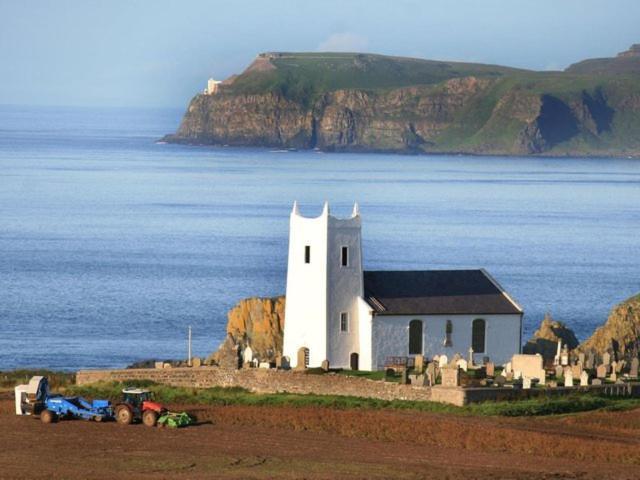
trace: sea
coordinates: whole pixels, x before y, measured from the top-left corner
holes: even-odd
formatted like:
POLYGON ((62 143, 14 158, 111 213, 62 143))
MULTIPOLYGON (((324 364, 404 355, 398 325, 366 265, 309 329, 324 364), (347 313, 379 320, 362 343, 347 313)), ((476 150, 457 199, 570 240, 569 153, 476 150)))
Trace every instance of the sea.
POLYGON ((348 216, 357 201, 362 214, 365 269, 487 269, 525 310, 523 342, 532 334, 546 313, 570 326, 582 340, 606 320, 611 307, 640 291, 640 161, 629 159, 591 158, 533 158, 432 155, 348 154, 223 147, 184 146, 159 143, 158 139, 177 128, 182 109, 80 108, 2 106, 0 110, 0 369, 123 367, 138 360, 186 358, 188 327, 192 328, 194 355, 207 356, 224 340, 227 311, 246 296, 276 296, 285 292, 289 214, 295 199, 304 215, 317 216, 326 200, 335 216, 348 216))

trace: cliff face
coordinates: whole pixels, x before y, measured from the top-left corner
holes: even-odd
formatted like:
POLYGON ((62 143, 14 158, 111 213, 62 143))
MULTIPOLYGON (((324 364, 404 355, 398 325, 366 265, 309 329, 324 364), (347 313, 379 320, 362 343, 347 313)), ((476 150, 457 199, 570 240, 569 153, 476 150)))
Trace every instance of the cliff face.
POLYGON ((567 327, 564 323, 553 320, 549 314, 546 314, 539 328, 533 335, 523 348, 523 353, 528 354, 534 354, 539 353, 547 360, 553 360, 557 352, 558 341, 560 340, 563 346, 567 345, 570 350, 575 349, 578 345, 578 341, 573 331, 567 327))
POLYGON ((637 295, 621 303, 614 307, 604 325, 598 328, 590 338, 580 345, 580 349, 584 351, 593 350, 601 355, 609 349, 617 352, 619 359, 633 355, 637 356, 640 349, 640 295, 637 295))
MULTIPOLYGON (((316 148, 329 151, 383 151, 404 153, 457 152, 478 154, 613 155, 640 155, 640 77, 633 74, 605 75, 511 71, 496 67, 442 64, 450 68, 424 61, 426 65, 396 61, 392 69, 404 72, 404 76, 388 71, 391 67, 377 58, 360 55, 325 65, 323 57, 280 54, 272 57, 261 57, 241 75, 226 82, 215 95, 198 95, 192 100, 177 133, 164 138, 169 142, 284 148, 316 148), (411 76, 411 71, 420 68, 424 77, 411 76), (425 84, 395 86, 411 81, 425 84)), ((626 56, 624 61, 640 63, 640 56, 626 56)))
MULTIPOLYGON (((222 357, 237 356, 231 348, 235 345, 240 345, 241 349, 250 346, 255 356, 262 360, 274 360, 276 355, 281 354, 282 350, 284 319, 285 296, 270 298, 263 298, 253 297, 242 300, 228 312, 227 337, 219 349, 211 358, 217 363, 229 363, 229 359, 222 357)), ((230 363, 234 363, 232 358, 230 363)))

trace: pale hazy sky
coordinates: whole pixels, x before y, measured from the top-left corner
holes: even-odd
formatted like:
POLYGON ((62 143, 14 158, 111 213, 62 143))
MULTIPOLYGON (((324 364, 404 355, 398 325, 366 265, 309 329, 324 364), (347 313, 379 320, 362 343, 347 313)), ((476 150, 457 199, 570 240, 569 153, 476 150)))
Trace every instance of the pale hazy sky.
POLYGON ((302 0, 138 1, 0 0, 0 104, 116 106, 169 106, 184 107, 193 94, 202 89, 209 76, 222 79, 243 69, 257 53, 264 51, 343 50, 490 63, 536 69, 560 69, 583 58, 611 56, 640 41, 640 0, 478 0, 474 1, 344 0, 306 1, 302 0))

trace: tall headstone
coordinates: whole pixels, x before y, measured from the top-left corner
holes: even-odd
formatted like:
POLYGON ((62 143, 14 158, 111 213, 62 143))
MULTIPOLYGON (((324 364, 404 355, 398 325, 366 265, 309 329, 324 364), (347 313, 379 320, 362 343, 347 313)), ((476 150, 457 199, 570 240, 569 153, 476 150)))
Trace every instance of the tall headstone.
POLYGON ((424 356, 422 355, 416 355, 414 358, 414 368, 417 372, 422 373, 424 370, 424 356))
POLYGON ((583 352, 579 352, 578 355, 578 362, 582 365, 586 364, 585 363, 586 356, 585 355, 583 352))
POLYGON ((564 372, 564 368, 560 365, 557 365, 555 369, 555 377, 558 378, 562 377, 564 372))
POLYGON ((563 349, 562 350, 560 360, 560 365, 565 366, 569 365, 569 353, 567 345, 564 345, 563 349))
POLYGON ((469 367, 473 367, 474 363, 473 356, 474 351, 472 347, 470 347, 468 351, 468 357, 467 362, 469 367))
POLYGON ((583 370, 582 368, 582 364, 581 363, 577 363, 577 364, 571 366, 572 372, 574 378, 580 378, 581 375, 583 370))
POLYGON ((586 358, 585 367, 586 369, 591 370, 595 367, 595 360, 593 352, 589 352, 586 358))
POLYGON ((634 357, 631 362, 629 375, 633 378, 638 378, 640 359, 639 361, 638 357, 634 357))
POLYGON ((243 352, 243 363, 245 364, 249 363, 250 364, 253 360, 253 352, 250 346, 246 346, 243 352))
POLYGON ((560 365, 560 360, 562 347, 562 343, 560 339, 559 339, 557 343, 556 356, 555 354, 554 361, 554 365, 560 365))
POLYGON ((583 370, 580 376, 580 385, 583 386, 588 386, 589 384, 589 375, 586 370, 583 370))
POLYGON ((618 362, 614 360, 613 362, 612 360, 611 367, 612 373, 618 373, 618 362))
POLYGON ((466 372, 468 369, 468 364, 466 360, 464 359, 459 359, 457 363, 457 367, 461 369, 466 372))
POLYGON ((522 380, 522 388, 525 389, 530 389, 531 387, 531 378, 525 376, 522 380))
POLYGON ((605 352, 602 356, 602 363, 605 365, 610 365, 611 363, 611 356, 609 352, 605 352))
POLYGON ((493 377, 495 374, 495 364, 492 362, 487 362, 485 365, 486 372, 486 376, 491 377, 493 377))
POLYGON ((611 376, 610 374, 609 380, 615 382, 617 381, 617 374, 615 370, 615 369, 611 371, 611 376))
POLYGON ((431 362, 427 364, 426 375, 428 379, 429 385, 435 385, 436 377, 436 367, 435 362, 431 362))
POLYGON ((330 368, 329 360, 326 360, 326 359, 321 362, 321 368, 324 372, 328 372, 330 368))
POLYGON ((567 387, 572 387, 573 385, 573 374, 571 369, 567 368, 564 372, 564 386, 567 387))

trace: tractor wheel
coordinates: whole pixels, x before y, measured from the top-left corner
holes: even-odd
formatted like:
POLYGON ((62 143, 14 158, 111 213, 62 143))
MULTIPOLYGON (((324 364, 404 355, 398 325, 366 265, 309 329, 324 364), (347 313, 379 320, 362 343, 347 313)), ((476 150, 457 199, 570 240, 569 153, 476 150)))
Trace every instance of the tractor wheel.
POLYGON ((56 413, 50 410, 43 410, 40 414, 40 418, 42 423, 47 424, 53 423, 57 421, 57 417, 56 413))
POLYGON ((157 413, 153 410, 147 410, 143 413, 142 420, 143 422, 146 426, 151 427, 156 426, 158 417, 157 413))
POLYGON ((130 425, 133 421, 133 414, 131 410, 125 405, 121 405, 116 408, 115 414, 117 422, 123 425, 130 425))

